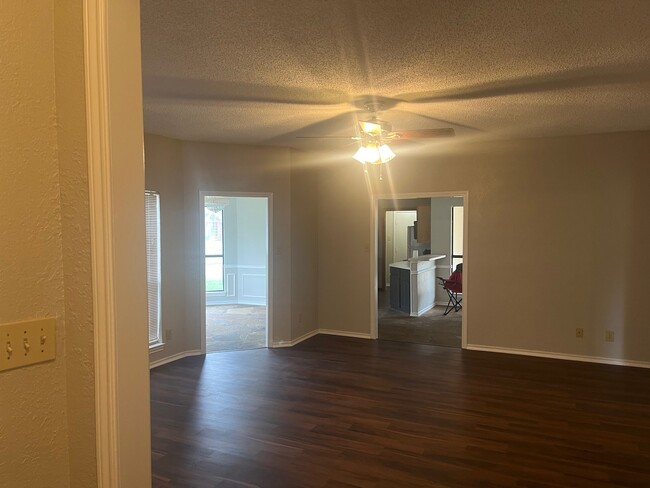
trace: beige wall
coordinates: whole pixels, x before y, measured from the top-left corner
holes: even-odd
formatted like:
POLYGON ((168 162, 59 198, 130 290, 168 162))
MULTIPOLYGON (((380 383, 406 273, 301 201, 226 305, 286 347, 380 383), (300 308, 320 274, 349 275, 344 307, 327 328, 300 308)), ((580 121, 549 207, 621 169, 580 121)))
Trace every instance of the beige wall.
POLYGON ((318 278, 318 253, 319 245, 317 220, 318 198, 318 185, 317 172, 309 166, 309 157, 304 153, 292 150, 291 193, 291 239, 292 243, 291 276, 291 291, 292 311, 291 336, 294 341, 318 328, 317 318, 318 304, 317 286, 318 278))
POLYGON ((64 277, 62 247, 62 223, 56 131, 54 50, 54 11, 52 1, 32 2, 1 2, 0 7, 0 56, 2 63, 0 76, 0 169, 0 323, 43 317, 57 317, 57 359, 52 362, 0 373, 0 479, 3 486, 28 487, 69 487, 68 432, 66 386, 64 299, 64 277))
POLYGON ((64 288, 65 294, 67 407, 71 488, 84 488, 96 485, 95 409, 94 386, 94 347, 92 281, 90 251, 90 232, 84 84, 83 17, 83 1, 55 1, 54 28, 55 32, 54 49, 56 69, 56 95, 57 133, 62 221, 62 238, 64 288))
POLYGON ((187 351, 185 333, 185 248, 183 166, 180 142, 171 139, 146 135, 145 142, 145 189, 158 191, 160 195, 161 229, 161 279, 162 283, 161 296, 161 328, 169 337, 165 338, 164 350, 151 354, 150 359, 153 361, 187 351))
POLYGON ((227 145, 180 141, 153 135, 146 135, 145 142, 147 188, 161 193, 162 317, 163 329, 173 329, 173 338, 162 351, 151 355, 152 362, 182 352, 200 349, 200 280, 202 260, 199 255, 199 191, 273 193, 273 299, 273 339, 274 343, 287 342, 316 328, 316 281, 317 255, 316 196, 317 184, 314 171, 305 168, 303 154, 285 148, 227 145), (300 245, 294 249, 294 241, 300 245))
MULTIPOLYGON (((440 191, 469 191, 466 213, 469 221, 466 274, 468 278, 468 344, 645 361, 650 361, 650 313, 645 298, 650 292, 650 260, 646 255, 650 244, 650 193, 646 189, 650 176, 650 133, 630 133, 474 144, 451 146, 425 157, 400 155, 391 163, 392 177, 375 191, 390 194, 389 180, 395 193, 422 193, 440 191), (615 330, 616 342, 604 343, 605 329, 615 330), (585 339, 575 339, 575 327, 584 327, 585 339)), ((319 327, 359 332, 369 332, 371 280, 369 276, 370 206, 361 170, 350 163, 322 173, 319 181, 319 327), (349 245, 337 246, 341 235, 349 245), (345 270, 347 279, 340 279, 340 270, 345 270)))
POLYGON ((188 348, 200 349, 200 280, 202 261, 199 255, 199 191, 248 192, 273 192, 273 254, 272 258, 273 274, 273 332, 275 341, 291 340, 291 252, 290 229, 290 156, 289 149, 183 142, 183 157, 185 169, 185 207, 186 263, 186 316, 188 348))
POLYGON ((371 289, 369 275, 370 253, 370 197, 366 189, 366 183, 361 166, 351 159, 338 164, 330 164, 318 174, 318 250, 318 328, 323 329, 336 330, 358 334, 370 334, 369 320, 371 289))

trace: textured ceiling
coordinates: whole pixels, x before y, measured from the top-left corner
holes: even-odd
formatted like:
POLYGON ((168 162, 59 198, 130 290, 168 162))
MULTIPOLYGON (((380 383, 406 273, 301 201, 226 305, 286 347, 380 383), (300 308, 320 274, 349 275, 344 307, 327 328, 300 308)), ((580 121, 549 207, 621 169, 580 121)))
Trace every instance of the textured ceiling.
POLYGON ((459 137, 512 137, 575 134, 650 129, 650 0, 483 1, 239 0, 142 0, 142 43, 145 131, 183 139, 248 144, 267 144, 300 147, 322 147, 337 142, 295 138, 318 135, 354 135, 356 118, 366 118, 362 103, 374 97, 383 101, 385 109, 379 116, 391 122, 395 130, 454 127, 459 137))

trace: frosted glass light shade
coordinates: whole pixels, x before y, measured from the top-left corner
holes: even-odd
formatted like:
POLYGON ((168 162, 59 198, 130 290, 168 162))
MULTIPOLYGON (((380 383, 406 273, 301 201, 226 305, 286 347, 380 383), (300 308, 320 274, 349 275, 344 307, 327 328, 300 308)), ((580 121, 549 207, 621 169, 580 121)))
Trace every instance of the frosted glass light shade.
POLYGON ((379 147, 370 143, 369 145, 361 146, 353 156, 353 158, 363 164, 369 163, 370 164, 381 164, 386 163, 394 158, 396 156, 393 152, 387 145, 383 144, 379 147))

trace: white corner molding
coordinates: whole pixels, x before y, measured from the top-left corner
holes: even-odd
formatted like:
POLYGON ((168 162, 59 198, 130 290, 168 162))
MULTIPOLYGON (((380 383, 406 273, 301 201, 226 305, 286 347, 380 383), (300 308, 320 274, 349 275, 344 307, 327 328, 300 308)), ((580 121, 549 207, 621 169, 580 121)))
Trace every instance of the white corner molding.
POLYGON ((626 366, 642 368, 650 368, 650 363, 646 362, 613 358, 600 357, 596 356, 589 356, 561 353, 522 349, 497 347, 472 344, 468 344, 466 349, 470 350, 528 356, 565 360, 605 364, 626 366))
POLYGON ((95 379, 96 439, 98 488, 110 488, 118 486, 119 481, 117 400, 116 373, 116 336, 114 280, 113 232, 111 211, 112 201, 110 154, 110 125, 108 109, 108 100, 106 20, 106 6, 104 0, 85 0, 84 5, 84 38, 88 165, 92 267, 95 379))

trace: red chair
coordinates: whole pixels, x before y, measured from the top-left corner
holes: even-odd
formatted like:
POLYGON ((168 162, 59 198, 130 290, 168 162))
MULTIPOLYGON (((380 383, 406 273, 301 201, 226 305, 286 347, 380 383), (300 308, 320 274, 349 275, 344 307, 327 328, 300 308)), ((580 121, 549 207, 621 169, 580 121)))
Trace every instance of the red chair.
POLYGON ((444 314, 445 316, 453 310, 457 312, 462 308, 461 302, 463 298, 458 296, 462 293, 462 276, 463 264, 461 263, 457 265, 456 270, 452 273, 448 279, 446 279, 439 277, 436 279, 440 280, 440 284, 447 293, 449 297, 449 300, 444 314))

